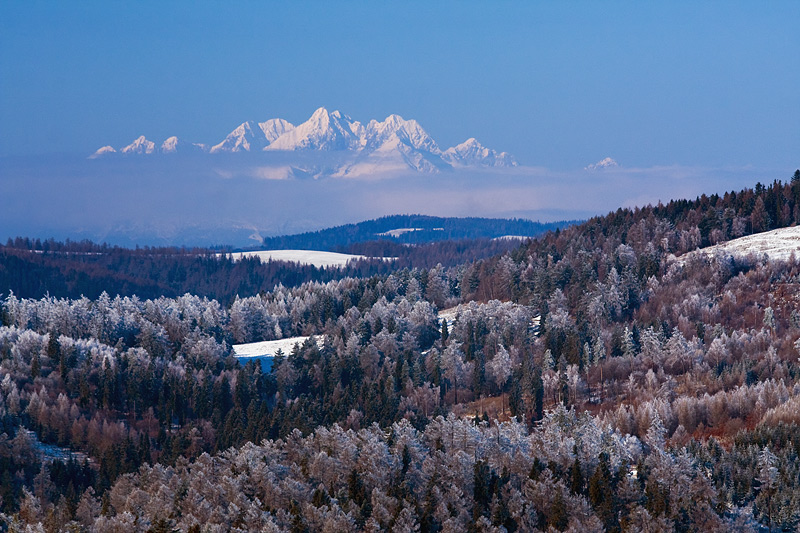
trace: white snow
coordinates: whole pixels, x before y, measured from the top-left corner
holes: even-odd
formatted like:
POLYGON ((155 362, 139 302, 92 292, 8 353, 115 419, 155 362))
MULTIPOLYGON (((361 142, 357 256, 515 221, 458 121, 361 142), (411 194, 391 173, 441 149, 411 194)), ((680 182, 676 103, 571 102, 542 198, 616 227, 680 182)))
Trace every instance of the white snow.
POLYGON ((262 357, 272 357, 279 348, 284 355, 288 355, 292 351, 295 344, 303 344, 310 336, 298 336, 276 340, 256 342, 243 344, 233 345, 232 347, 237 358, 262 357))
POLYGON ((589 171, 606 169, 611 168, 617 167, 620 165, 615 160, 609 157, 607 157, 596 163, 588 165, 585 169, 589 171))
POLYGON ((173 153, 177 152, 180 142, 177 136, 171 136, 164 141, 161 146, 161 153, 173 153))
POLYGON ((448 329, 452 329, 453 324, 457 316, 461 310, 461 305, 458 306, 442 310, 439 311, 437 315, 440 326, 443 321, 447 321, 448 329))
POLYGON ((180 139, 175 136, 171 136, 163 142, 159 150, 163 154, 170 154, 192 152, 205 152, 209 150, 206 145, 199 143, 190 143, 180 139))
POLYGON ((454 147, 448 148, 443 155, 443 159, 455 165, 466 166, 512 167, 517 165, 516 160, 509 154, 505 152, 498 153, 494 150, 489 149, 480 144, 475 138, 471 138, 454 147))
POLYGON ((751 254, 761 255, 766 254, 771 260, 784 261, 789 260, 794 252, 796 258, 800 259, 800 226, 794 226, 751 235, 731 240, 727 242, 697 250, 685 255, 678 259, 682 259, 692 254, 701 253, 709 256, 713 256, 720 252, 730 254, 734 256, 745 256, 751 254))
MULTIPOLYGON (((157 152, 170 153, 187 151, 232 152, 278 151, 284 152, 301 151, 334 151, 347 154, 343 161, 340 156, 330 168, 303 168, 302 163, 291 161, 288 166, 293 166, 303 173, 313 176, 355 177, 388 174, 412 170, 424 173, 436 173, 456 167, 508 167, 517 166, 515 159, 509 154, 488 149, 472 138, 454 147, 442 151, 434 140, 416 120, 407 120, 394 113, 382 121, 371 120, 366 126, 337 110, 332 112, 320 106, 308 120, 297 126, 283 119, 275 118, 262 122, 247 121, 241 124, 223 140, 208 149, 203 145, 181 141, 176 137, 169 137, 157 152)), ((155 144, 142 137, 120 151, 127 154, 150 154, 156 152, 155 144)), ((103 147, 90 157, 95 158, 115 150, 110 147, 103 147)))
MULTIPOLYGON (((119 153, 130 155, 155 154, 155 153, 168 154, 191 152, 204 152, 208 151, 206 145, 198 143, 190 143, 182 140, 175 136, 170 136, 157 148, 155 143, 147 139, 142 135, 130 144, 121 149, 119 153)), ((88 158, 94 159, 118 152, 112 146, 104 146, 99 149, 88 158)))
POLYGON ((406 120, 395 114, 391 114, 382 123, 375 120, 370 121, 365 132, 366 137, 365 144, 369 149, 381 149, 384 145, 395 146, 401 143, 416 149, 439 155, 441 151, 435 141, 419 124, 416 120, 406 120))
POLYGON ((278 138, 287 132, 294 129, 294 125, 283 119, 276 118, 257 124, 262 131, 268 143, 272 143, 278 138))
POLYGON ((423 231, 425 228, 399 228, 397 229, 389 230, 389 231, 376 234, 378 236, 390 236, 396 238, 403 234, 418 231, 423 231))
POLYGON ((266 149, 271 151, 276 150, 290 151, 301 150, 320 150, 324 151, 337 150, 359 150, 363 145, 363 125, 338 111, 330 113, 323 107, 319 107, 307 121, 288 131, 273 141, 266 149))
POLYGON ((256 122, 249 121, 243 123, 234 130, 221 142, 211 148, 210 153, 227 152, 251 151, 251 149, 260 150, 265 147, 268 143, 266 136, 260 126, 256 122))
POLYGON ((519 240, 523 241, 528 240, 534 238, 530 236, 518 235, 504 235, 502 236, 496 237, 491 240, 519 240))
POLYGON ((122 148, 121 153, 126 154, 152 154, 155 150, 155 143, 148 140, 142 135, 126 147, 122 148))
POLYGON ((91 155, 90 154, 89 159, 96 159, 105 155, 117 152, 112 146, 108 145, 100 148, 91 155))
POLYGON ((359 259, 380 259, 390 261, 396 258, 372 258, 365 256, 313 250, 270 250, 266 251, 261 251, 239 252, 230 254, 235 262, 243 257, 258 257, 262 262, 277 261, 285 261, 296 262, 302 264, 315 266, 319 268, 334 267, 338 268, 346 266, 348 261, 359 259))

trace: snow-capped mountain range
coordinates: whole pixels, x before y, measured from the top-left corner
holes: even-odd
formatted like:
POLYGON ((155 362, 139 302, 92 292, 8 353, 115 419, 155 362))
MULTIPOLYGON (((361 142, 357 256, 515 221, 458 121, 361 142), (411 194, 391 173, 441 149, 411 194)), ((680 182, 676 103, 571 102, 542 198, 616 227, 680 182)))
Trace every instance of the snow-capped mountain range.
POLYGON ((91 155, 92 159, 117 155, 138 155, 198 152, 219 153, 254 152, 280 152, 285 153, 334 152, 341 155, 332 166, 307 168, 299 161, 292 169, 317 177, 324 175, 351 177, 376 173, 411 170, 430 173, 457 168, 513 167, 518 165, 513 156, 484 147, 474 137, 456 146, 442 150, 431 136, 414 120, 406 120, 398 115, 391 115, 383 121, 372 120, 365 125, 338 111, 330 112, 324 108, 318 108, 308 120, 296 126, 285 120, 277 118, 261 122, 248 121, 237 127, 220 142, 212 146, 184 141, 172 136, 159 146, 142 135, 129 145, 117 150, 110 146, 104 146, 91 155))

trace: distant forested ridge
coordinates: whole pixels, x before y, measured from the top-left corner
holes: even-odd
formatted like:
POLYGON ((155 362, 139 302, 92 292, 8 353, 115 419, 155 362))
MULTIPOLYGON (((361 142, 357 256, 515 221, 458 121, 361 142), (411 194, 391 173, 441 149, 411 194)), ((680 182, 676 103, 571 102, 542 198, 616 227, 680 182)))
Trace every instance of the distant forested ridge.
POLYGON ((417 244, 453 240, 478 239, 491 239, 510 235, 528 237, 536 237, 546 232, 572 225, 575 221, 543 223, 523 219, 449 218, 420 215, 393 215, 363 222, 295 235, 265 238, 264 243, 265 249, 307 249, 332 251, 346 249, 352 244, 370 241, 383 240, 406 244, 417 244), (393 235, 386 234, 392 230, 413 230, 411 231, 397 232, 393 235))
POLYGON ((130 249, 84 242, 67 242, 45 241, 17 238, 0 247, 0 295, 13 291, 19 297, 39 298, 46 296, 74 298, 84 296, 94 299, 103 293, 144 298, 173 297, 188 293, 229 303, 237 296, 246 297, 273 290, 277 285, 293 287, 309 281, 325 282, 348 277, 367 277, 373 275, 385 275, 402 268, 432 268, 439 264, 448 267, 503 253, 520 246, 520 241, 482 239, 438 242, 409 247, 393 243, 372 245, 368 243, 354 244, 348 253, 380 257, 395 257, 394 261, 354 260, 343 268, 320 268, 288 262, 274 261, 263 263, 255 258, 234 261, 209 249, 159 248, 144 248, 130 249))
POLYGON ((495 257, 449 268, 403 269, 387 274, 286 286, 224 303, 193 295, 173 297, 24 298, 6 295, 0 314, 0 518, 10 530, 168 531, 243 530, 288 531, 616 531, 795 531, 800 523, 800 263, 750 256, 687 254, 700 246, 800 222, 800 170, 791 182, 616 212, 549 234, 495 257), (277 356, 268 374, 253 362, 243 366, 232 358, 230 344, 299 336, 317 336, 277 356), (55 446, 85 454, 69 460, 53 456, 55 446))
POLYGON ((785 183, 778 180, 766 186, 758 182, 755 187, 722 194, 702 195, 693 200, 683 199, 631 209, 619 209, 606 215, 594 217, 583 223, 545 234, 510 255, 518 263, 527 257, 529 261, 525 274, 529 279, 513 278, 510 284, 494 277, 502 271, 504 255, 474 264, 468 296, 477 299, 506 298, 521 299, 545 308, 542 298, 558 287, 571 297, 571 302, 579 303, 589 285, 605 278, 612 266, 619 276, 636 277, 636 283, 641 284, 667 266, 666 261, 669 255, 677 255, 747 235, 800 224, 800 169, 785 183), (539 275, 544 275, 547 283, 537 283, 539 275), (635 257, 635 264, 628 264, 629 257, 635 257))

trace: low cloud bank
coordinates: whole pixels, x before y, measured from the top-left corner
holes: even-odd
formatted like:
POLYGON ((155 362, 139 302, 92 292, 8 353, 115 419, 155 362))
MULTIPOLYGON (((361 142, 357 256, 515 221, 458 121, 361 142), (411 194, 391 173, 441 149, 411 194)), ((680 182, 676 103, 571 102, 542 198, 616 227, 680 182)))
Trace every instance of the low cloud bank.
POLYGON ((311 179, 284 169, 284 179, 262 179, 275 176, 249 161, 220 160, 211 166, 206 158, 160 158, 146 161, 136 160, 96 161, 65 157, 3 159, 0 163, 0 239, 17 236, 87 239, 125 245, 200 245, 229 244, 240 246, 255 244, 255 237, 301 232, 398 213, 416 213, 443 216, 520 217, 544 221, 584 218, 616 209, 728 191, 790 177, 793 169, 665 167, 639 168, 612 167, 596 171, 555 171, 533 167, 417 174, 311 179))

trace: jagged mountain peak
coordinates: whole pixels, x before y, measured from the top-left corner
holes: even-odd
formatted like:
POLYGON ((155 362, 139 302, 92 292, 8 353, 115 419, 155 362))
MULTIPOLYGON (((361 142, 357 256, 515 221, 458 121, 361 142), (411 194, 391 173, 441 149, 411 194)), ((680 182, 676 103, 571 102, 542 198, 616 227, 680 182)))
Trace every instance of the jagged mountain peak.
POLYGON ((270 119, 264 122, 259 123, 258 125, 268 142, 271 143, 282 135, 291 130, 294 129, 294 125, 283 119, 278 118, 274 119, 270 119))
POLYGON ((326 107, 322 106, 314 111, 311 116, 309 120, 318 120, 329 119, 331 114, 335 114, 337 117, 342 115, 339 111, 335 111, 332 113, 329 112, 326 107))
POLYGON ((359 150, 364 145, 364 129, 362 125, 348 116, 338 111, 329 112, 325 107, 319 107, 308 120, 279 137, 265 149, 270 150, 282 150, 286 151, 309 150, 331 151, 336 150, 359 150))
MULTIPOLYGON (((157 151, 155 145, 143 136, 121 150, 125 154, 141 154, 203 151, 218 153, 273 151, 292 152, 340 152, 330 162, 318 163, 312 168, 305 168, 300 155, 297 163, 291 162, 290 166, 307 175, 319 176, 324 175, 345 176, 414 170, 427 173, 449 170, 455 167, 475 167, 516 166, 515 158, 504 152, 498 153, 483 146, 473 138, 443 152, 434 140, 416 120, 404 118, 398 114, 390 114, 383 121, 371 120, 365 125, 338 110, 330 111, 323 106, 314 111, 307 120, 296 126, 284 119, 274 118, 263 122, 247 121, 240 124, 220 142, 209 149, 204 145, 188 143, 173 136, 164 141, 157 151)), ((100 149, 89 157, 96 158, 113 154, 116 150, 109 146, 100 149)))
POLYGON ((415 149, 439 155, 441 151, 435 141, 421 126, 416 120, 406 120, 398 114, 391 114, 382 122, 371 120, 366 129, 367 137, 365 146, 377 149, 385 148, 390 145, 404 144, 415 149))
POLYGON ((464 148, 475 147, 484 148, 481 144, 476 138, 473 137, 469 138, 455 147, 456 148, 464 148))
POLYGON ((160 152, 163 154, 168 154, 192 152, 203 152, 207 151, 207 146, 199 143, 191 143, 178 138, 177 136, 171 136, 163 142, 160 148, 160 152))
POLYGON ((610 157, 607 157, 593 164, 588 165, 584 170, 593 171, 607 169, 612 168, 619 167, 619 163, 610 157))
POLYGON ((518 166, 514 157, 504 151, 499 153, 494 150, 485 147, 473 137, 461 143, 446 150, 442 156, 445 160, 455 165, 462 166, 503 167, 509 167, 518 166))
POLYGON ((121 153, 126 154, 152 154, 155 150, 155 143, 148 140, 143 134, 130 144, 121 149, 121 153))
POLYGON ((265 134, 258 123, 254 121, 246 121, 233 130, 223 141, 211 148, 211 153, 224 152, 235 152, 260 150, 269 144, 265 134))
POLYGON ((162 153, 172 153, 177 151, 179 146, 181 142, 177 136, 171 136, 162 143, 161 148, 162 153))
POLYGON ((108 155, 113 154, 117 152, 112 146, 106 145, 96 150, 93 154, 89 156, 89 159, 96 159, 108 155))

